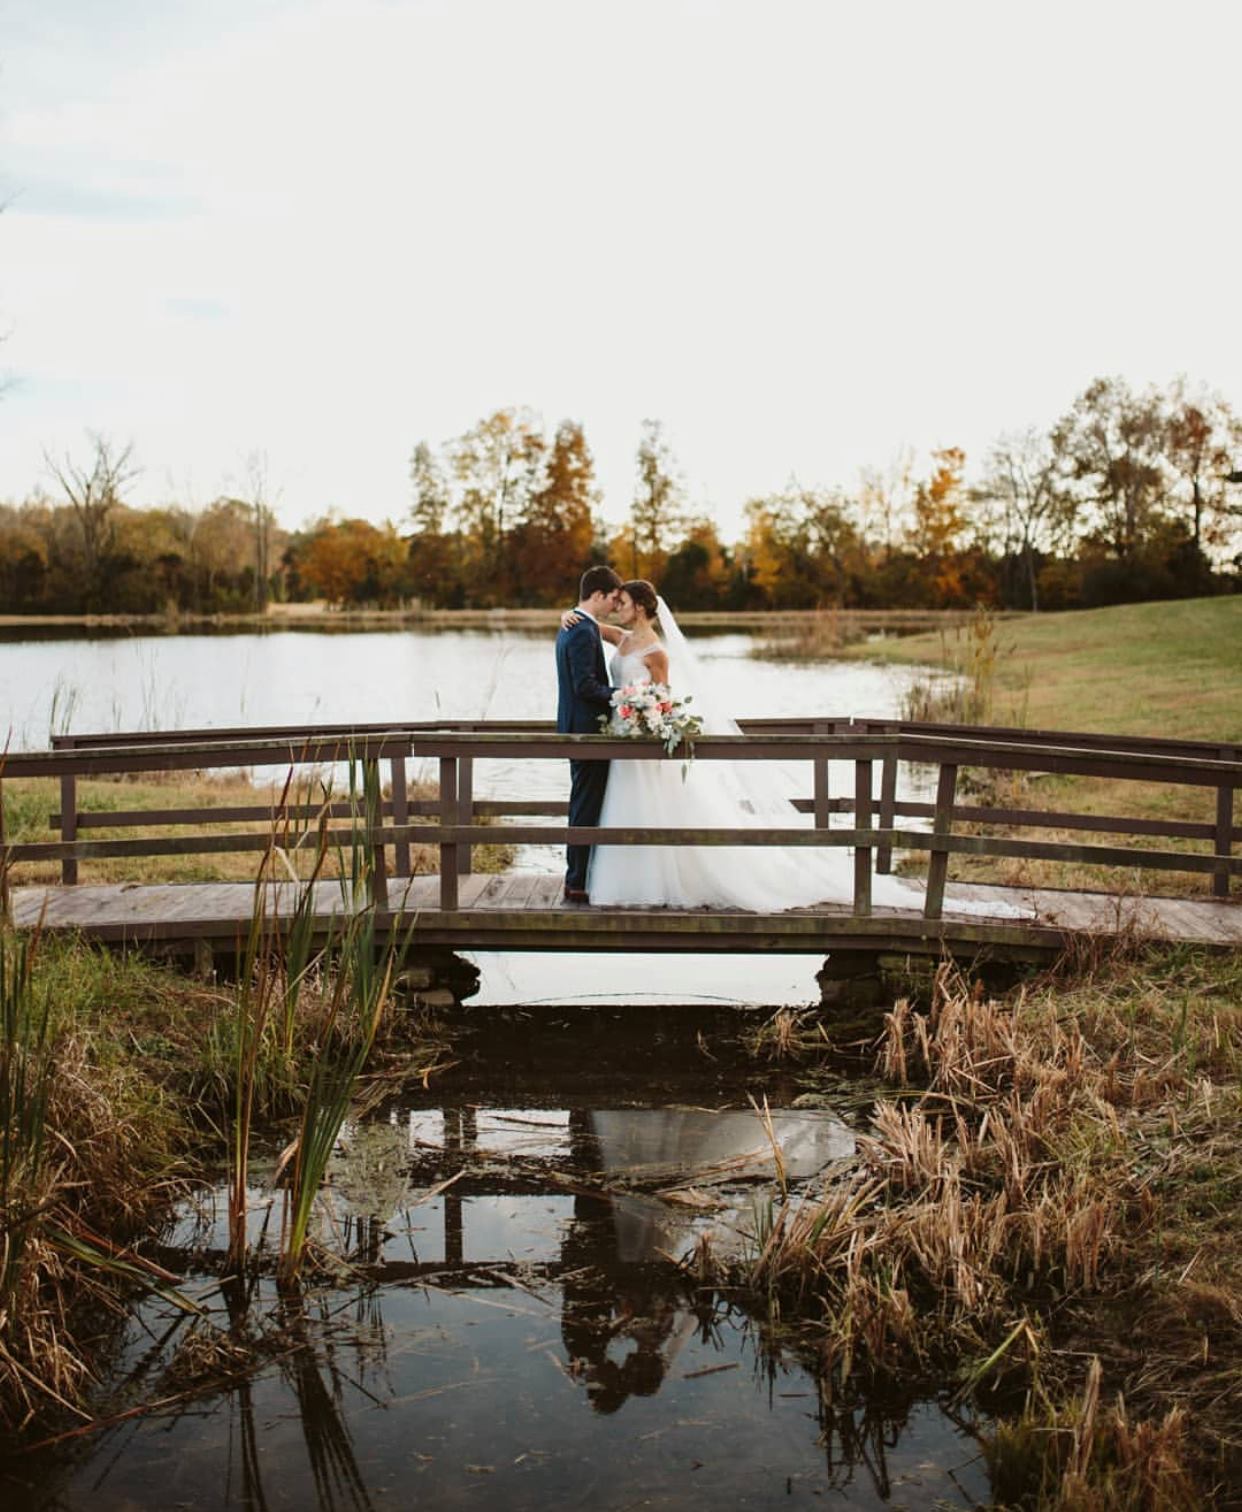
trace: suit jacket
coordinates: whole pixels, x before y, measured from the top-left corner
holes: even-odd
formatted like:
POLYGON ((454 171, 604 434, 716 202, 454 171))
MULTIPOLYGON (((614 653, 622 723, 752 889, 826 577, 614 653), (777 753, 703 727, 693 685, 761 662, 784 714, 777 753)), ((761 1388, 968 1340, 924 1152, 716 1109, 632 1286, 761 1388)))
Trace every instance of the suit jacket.
POLYGON ((599 733, 598 715, 609 712, 612 688, 608 680, 602 640, 598 626, 593 620, 583 617, 572 628, 558 632, 555 648, 558 683, 557 730, 561 733, 599 733))

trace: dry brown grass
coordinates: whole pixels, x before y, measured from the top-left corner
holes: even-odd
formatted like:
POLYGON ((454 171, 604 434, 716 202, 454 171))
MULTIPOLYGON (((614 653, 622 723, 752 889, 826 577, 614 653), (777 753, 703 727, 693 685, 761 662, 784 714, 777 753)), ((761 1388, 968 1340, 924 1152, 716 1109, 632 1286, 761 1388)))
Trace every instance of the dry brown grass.
MULTIPOLYGON (((145 1264, 125 1248, 179 1189, 178 1133, 164 1097, 134 1074, 132 1063, 100 1044, 101 1026, 89 1016, 77 1017, 65 1009, 75 983, 57 971, 68 959, 62 947, 51 947, 47 961, 36 960, 30 997, 41 1017, 46 1008, 47 1034, 38 1036, 38 1059, 49 1068, 39 1134, 26 1133, 18 1179, 7 1184, 3 1227, 8 1290, 0 1301, 0 1421, 15 1430, 48 1411, 80 1415, 79 1400, 90 1379, 89 1352, 83 1341, 102 1332, 100 1314, 116 1308, 115 1293, 106 1278, 122 1273, 139 1276, 145 1264), (20 1233, 21 1250, 9 1249, 20 1233)), ((32 1040, 22 1050, 15 1037, 7 1037, 0 1056, 23 1054, 29 1063, 32 1040)), ((197 1011, 204 992, 191 984, 183 1012, 197 1011)))
POLYGON ((1027 1390, 1027 1410, 998 1429, 992 1447, 994 1476, 1024 1504, 1066 1508, 1202 1506, 1216 1480, 1240 1466, 1236 1423, 1242 1420, 1242 1289, 1238 1204, 1242 1191, 1242 962, 1188 952, 1160 958, 1121 951, 1089 969, 1055 976, 1002 1002, 988 1000, 943 967, 929 1012, 896 1003, 877 1048, 879 1071, 900 1093, 877 1103, 851 1173, 760 1214, 745 1275, 777 1311, 815 1319, 821 1352, 834 1380, 960 1369, 968 1391, 1027 1390))

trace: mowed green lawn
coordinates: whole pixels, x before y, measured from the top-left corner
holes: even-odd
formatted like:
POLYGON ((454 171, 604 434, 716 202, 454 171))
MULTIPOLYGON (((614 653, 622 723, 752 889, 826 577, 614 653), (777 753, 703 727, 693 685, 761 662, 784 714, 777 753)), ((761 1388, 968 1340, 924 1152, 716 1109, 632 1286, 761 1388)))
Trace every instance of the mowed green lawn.
MULTIPOLYGON (((1242 757, 1242 596, 1121 606, 1091 611, 1027 616, 998 623, 991 723, 1042 729, 1193 739, 1237 744, 1242 757)), ((1022 803, 1102 814, 1211 822, 1216 814, 1214 789, 1043 776, 1032 779, 1022 803)), ((996 880, 1033 885, 1117 887, 1117 870, 1036 862, 1021 863, 958 857, 952 874, 963 880, 996 880)), ((852 648, 848 655, 961 668, 969 646, 969 632, 951 629, 852 648)), ((1205 894, 1211 885, 1202 875, 1146 872, 1142 877, 1143 890, 1205 894)), ((1044 836, 1074 843, 1117 843, 1118 838, 1067 832, 1044 836)), ((1207 849, 1200 843, 1144 838, 1143 847, 1207 849)))
MULTIPOLYGON (((1027 616, 999 622, 994 719, 1001 724, 1017 714, 1027 727, 1136 735, 1146 734, 1242 743, 1242 600, 1242 596, 1151 603, 1077 612, 1027 616)), ((886 640, 854 648, 849 654, 898 662, 922 662, 952 666, 966 650, 968 632, 960 629, 886 640)))

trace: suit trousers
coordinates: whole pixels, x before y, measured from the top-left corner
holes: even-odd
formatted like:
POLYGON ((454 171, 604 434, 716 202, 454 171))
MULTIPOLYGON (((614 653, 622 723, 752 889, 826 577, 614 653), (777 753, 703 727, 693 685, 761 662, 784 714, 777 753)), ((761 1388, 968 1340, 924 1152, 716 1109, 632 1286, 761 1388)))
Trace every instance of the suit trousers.
MULTIPOLYGON (((571 780, 568 821, 570 826, 593 826, 597 824, 602 807, 608 776, 609 762, 605 760, 570 762, 571 780)), ((566 849, 567 865, 565 887, 576 890, 586 890, 591 847, 584 845, 569 845, 566 849)))

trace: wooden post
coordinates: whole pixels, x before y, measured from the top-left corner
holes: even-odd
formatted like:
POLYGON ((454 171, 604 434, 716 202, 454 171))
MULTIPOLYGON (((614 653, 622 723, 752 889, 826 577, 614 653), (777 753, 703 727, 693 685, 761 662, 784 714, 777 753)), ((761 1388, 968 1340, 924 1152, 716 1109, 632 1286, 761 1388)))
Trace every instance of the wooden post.
MULTIPOLYGON (((458 823, 469 825, 473 822, 473 758, 466 754, 459 758, 458 779, 458 823)), ((458 876, 468 876, 472 870, 472 846, 458 846, 457 863, 458 876)))
MULTIPOLYGON (((891 829, 894 825, 898 767, 896 750, 885 753, 882 765, 879 822, 881 828, 891 829)), ((892 869, 892 844, 882 844, 877 848, 876 871, 881 874, 890 874, 892 869)), ((896 734, 896 727, 888 725, 885 733, 896 734)))
MULTIPOLYGON (((1230 785, 1221 785, 1217 790, 1217 796, 1214 852, 1217 856, 1227 858, 1231 855, 1232 841, 1234 787, 1230 785)), ((1230 878, 1227 869, 1221 868, 1215 871, 1213 877, 1213 896, 1226 899, 1230 894, 1230 878)), ((1226 747, 1221 754, 1223 760, 1232 761, 1236 759, 1236 750, 1226 747)))
MULTIPOLYGON (((439 761, 439 818, 441 826, 456 825, 458 815, 457 796, 457 760, 453 757, 441 757, 439 761)), ((455 912, 458 907, 458 872, 457 849, 455 845, 441 843, 440 848, 440 907, 443 912, 455 912)))
MULTIPOLYGON (((392 817, 394 827, 403 827, 409 824, 409 813, 405 755, 391 758, 390 768, 391 772, 392 817)), ((410 845, 408 838, 394 842, 394 876, 407 877, 411 876, 410 845)))
MULTIPOLYGON (((924 917, 931 919, 941 919, 948 864, 948 851, 933 847, 930 857, 925 902, 924 917)), ((957 773, 956 765, 941 765, 938 781, 933 822, 933 829, 936 834, 947 835, 951 830, 953 820, 952 815, 955 797, 957 773)))
POLYGON ((368 885, 369 900, 376 908, 387 908, 388 896, 384 846, 375 836, 383 824, 383 819, 378 759, 372 758, 363 761, 365 819, 366 831, 365 845, 369 862, 368 885))
MULTIPOLYGON (((830 825, 830 812, 829 807, 830 789, 828 757, 816 752, 813 758, 813 824, 818 829, 827 829, 830 825)), ((817 721, 813 728, 816 735, 828 733, 826 723, 817 721)))
MULTIPOLYGON (((60 777, 60 830, 62 842, 76 841, 77 824, 76 774, 69 772, 60 777)), ((62 885, 72 885, 78 882, 78 860, 74 857, 64 857, 62 861, 62 885)))
MULTIPOLYGON (((857 916, 869 916, 872 911, 872 850, 871 846, 855 845, 854 911, 857 916)), ((868 829, 871 825, 873 761, 859 759, 855 765, 855 788, 854 823, 856 829, 868 829)))

